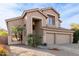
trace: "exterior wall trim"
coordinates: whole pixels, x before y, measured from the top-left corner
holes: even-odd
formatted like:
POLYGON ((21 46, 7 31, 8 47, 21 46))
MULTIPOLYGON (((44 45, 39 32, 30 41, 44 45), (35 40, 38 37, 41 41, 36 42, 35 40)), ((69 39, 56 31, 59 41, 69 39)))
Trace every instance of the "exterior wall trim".
POLYGON ((54 33, 54 44, 56 44, 56 33, 54 33))
POLYGON ((55 28, 50 28, 52 29, 48 28, 42 28, 42 30, 52 31, 63 32, 73 33, 75 31, 71 30, 68 30, 55 28))

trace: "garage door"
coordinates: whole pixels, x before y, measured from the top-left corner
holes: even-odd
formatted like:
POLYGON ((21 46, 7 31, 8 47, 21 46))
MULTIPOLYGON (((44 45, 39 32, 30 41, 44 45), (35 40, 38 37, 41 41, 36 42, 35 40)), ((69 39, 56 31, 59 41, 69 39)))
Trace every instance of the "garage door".
POLYGON ((56 34, 56 44, 65 44, 70 43, 70 35, 62 34, 56 34))
POLYGON ((47 33, 46 36, 46 42, 48 46, 50 46, 54 44, 54 34, 50 33, 47 33))

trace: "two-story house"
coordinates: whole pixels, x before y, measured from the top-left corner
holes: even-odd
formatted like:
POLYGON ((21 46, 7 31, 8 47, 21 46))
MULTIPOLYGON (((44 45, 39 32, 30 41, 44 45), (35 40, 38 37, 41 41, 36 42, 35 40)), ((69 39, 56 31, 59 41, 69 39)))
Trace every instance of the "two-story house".
POLYGON ((60 15, 57 11, 52 8, 46 8, 40 9, 36 8, 36 9, 25 10, 21 16, 9 19, 6 20, 8 31, 9 33, 8 44, 21 44, 21 42, 13 38, 13 33, 11 29, 13 26, 21 26, 25 27, 26 30, 24 31, 23 35, 23 39, 22 43, 27 45, 27 39, 28 35, 33 33, 37 33, 42 35, 42 42, 47 44, 48 48, 49 47, 55 44, 68 44, 72 43, 73 39, 73 31, 68 29, 61 28, 60 25, 62 21, 60 19, 60 15))

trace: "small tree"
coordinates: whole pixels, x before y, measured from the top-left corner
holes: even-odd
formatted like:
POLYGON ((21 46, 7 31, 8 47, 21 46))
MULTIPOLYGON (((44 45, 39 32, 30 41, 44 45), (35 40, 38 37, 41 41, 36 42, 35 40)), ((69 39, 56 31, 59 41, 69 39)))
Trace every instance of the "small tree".
POLYGON ((18 35, 20 39, 20 40, 22 44, 23 36, 23 32, 24 28, 22 27, 17 27, 18 35))
POLYGON ((79 30, 79 24, 73 23, 71 25, 71 29, 75 31, 78 30, 79 30))
POLYGON ((17 34, 18 32, 17 27, 13 26, 15 27, 12 27, 12 31, 14 34, 17 39, 17 34))
POLYGON ((23 36, 23 32, 24 28, 20 26, 16 26, 18 27, 12 27, 12 30, 15 35, 16 39, 19 35, 19 37, 22 44, 23 36))
POLYGON ((72 23, 71 25, 71 29, 75 31, 73 37, 73 43, 78 43, 79 37, 79 24, 72 23))
POLYGON ((28 36, 28 45, 34 47, 38 47, 36 46, 41 45, 42 42, 41 37, 40 35, 36 34, 31 34, 29 35, 28 36))

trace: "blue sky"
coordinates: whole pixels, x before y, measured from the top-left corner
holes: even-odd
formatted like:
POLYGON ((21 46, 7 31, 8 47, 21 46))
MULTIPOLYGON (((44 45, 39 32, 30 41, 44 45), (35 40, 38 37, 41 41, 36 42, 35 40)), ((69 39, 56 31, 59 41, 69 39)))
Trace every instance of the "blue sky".
POLYGON ((18 3, 14 4, 16 3, 12 4, 11 3, 9 4, 0 4, 0 28, 2 28, 7 29, 5 21, 5 19, 12 18, 18 16, 20 16, 24 10, 35 8, 41 8, 52 7, 60 13, 60 20, 62 20, 61 27, 66 28, 70 28, 70 25, 73 23, 79 23, 79 4, 77 3, 69 3, 71 4, 67 3, 24 3, 26 4, 22 3, 24 4, 19 3, 17 4, 18 3))

